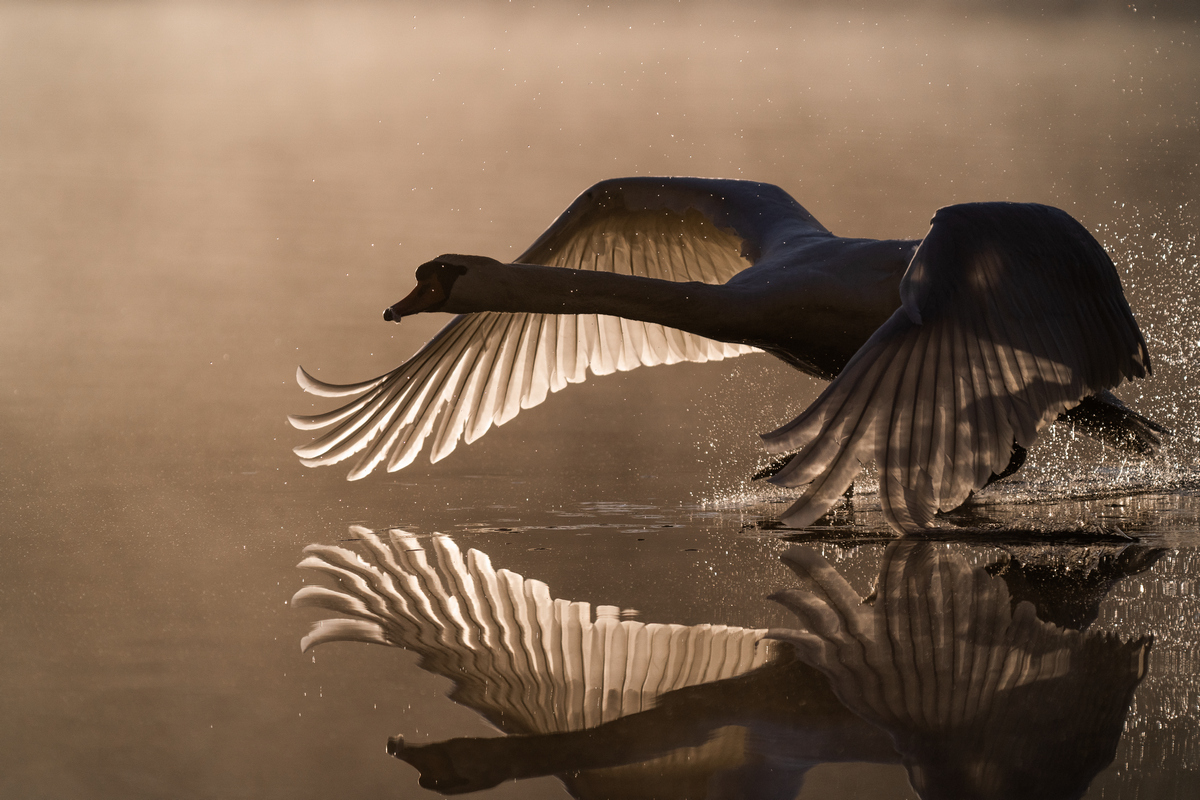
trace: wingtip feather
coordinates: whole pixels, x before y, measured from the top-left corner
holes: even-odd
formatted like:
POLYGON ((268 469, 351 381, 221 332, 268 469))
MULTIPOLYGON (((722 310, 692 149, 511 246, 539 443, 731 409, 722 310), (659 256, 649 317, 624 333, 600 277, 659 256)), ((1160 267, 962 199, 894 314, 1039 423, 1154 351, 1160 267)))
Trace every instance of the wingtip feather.
POLYGON ((296 379, 299 386, 307 393, 324 397, 343 397, 361 393, 377 386, 389 377, 390 373, 378 377, 362 383, 341 385, 326 383, 315 378, 305 371, 302 366, 297 366, 296 379))

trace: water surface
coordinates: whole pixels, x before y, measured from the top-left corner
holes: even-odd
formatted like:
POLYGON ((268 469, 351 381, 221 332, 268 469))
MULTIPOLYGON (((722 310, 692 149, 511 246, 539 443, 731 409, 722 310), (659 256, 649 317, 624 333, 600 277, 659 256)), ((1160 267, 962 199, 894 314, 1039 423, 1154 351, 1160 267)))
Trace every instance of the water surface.
MULTIPOLYGON (((764 356, 635 371, 574 386, 441 462, 348 484, 341 469, 305 470, 289 450, 304 440, 284 415, 325 409, 294 386, 296 363, 333 382, 362 380, 396 366, 444 322, 434 318, 384 324, 379 312, 407 292, 413 265, 440 252, 518 253, 588 184, 622 174, 688 174, 765 180, 784 186, 836 234, 881 237, 920 236, 937 206, 968 200, 1025 200, 1059 205, 1084 222, 1111 251, 1153 355, 1155 376, 1120 395, 1175 430, 1166 455, 1150 464, 1127 462, 1060 431, 1050 433, 1016 481, 980 496, 964 526, 1058 532, 1118 528, 1139 540, 1123 563, 1124 545, 1042 552, 1068 580, 1105 560, 1122 564, 1085 628, 1152 643, 1105 763, 1087 797, 1191 797, 1198 787, 1197 589, 1196 282, 1197 49, 1192 20, 1119 8, 1048 16, 775 5, 470 5, 34 3, 0 8, 0 498, 5 534, 0 545, 0 795, 19 797, 423 797, 415 770, 385 754, 390 735, 415 745, 499 734, 476 709, 449 699, 450 681, 398 648, 333 642, 301 655, 299 641, 324 612, 291 608, 292 594, 318 577, 295 568, 304 547, 404 529, 429 549, 436 531, 564 599, 637 611, 631 623, 797 629, 797 618, 767 596, 800 583, 779 558, 793 545, 811 548, 864 596, 885 560, 889 538, 865 484, 852 505, 810 532, 778 531, 768 523, 786 499, 747 482, 760 457, 755 434, 789 420, 821 386, 764 356)), ((851 761, 810 764, 798 796, 913 797, 904 766, 871 750, 851 761)), ((1035 557, 1019 539, 942 545, 935 557, 978 568, 1035 557)), ((785 760, 794 734, 733 718, 747 752, 785 760)), ((491 790, 494 797, 567 796, 554 771, 491 790)), ((893 735, 861 706, 838 718, 893 735)))

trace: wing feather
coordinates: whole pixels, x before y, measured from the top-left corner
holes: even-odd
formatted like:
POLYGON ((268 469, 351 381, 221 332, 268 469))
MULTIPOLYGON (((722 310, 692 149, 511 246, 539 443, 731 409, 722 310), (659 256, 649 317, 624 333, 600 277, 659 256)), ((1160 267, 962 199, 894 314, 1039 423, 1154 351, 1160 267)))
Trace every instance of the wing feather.
POLYGON ((1122 293, 1117 272, 1103 250, 1080 224, 1063 212, 1045 206, 991 203, 947 207, 937 213, 901 284, 902 306, 865 344, 816 402, 790 423, 763 437, 770 452, 800 451, 772 481, 789 486, 809 485, 807 490, 783 517, 789 524, 808 525, 835 504, 854 465, 873 457, 880 466, 880 501, 888 523, 903 531, 927 526, 937 510, 952 510, 1007 465, 1014 441, 1028 447, 1041 429, 1083 398, 1150 371, 1145 343, 1122 293))
MULTIPOLYGON (((391 420, 399 408, 398 400, 415 389, 428 389, 428 375, 438 364, 450 359, 433 357, 424 359, 414 375, 386 375, 363 397, 370 400, 361 409, 349 416, 343 416, 342 424, 310 443, 294 449, 306 465, 336 463, 365 448, 391 420)), ((436 354, 456 351, 469 336, 478 319, 470 329, 446 331, 427 344, 424 350, 436 354)))
MULTIPOLYGON (((477 405, 471 413, 470 422, 464 434, 464 441, 469 444, 485 433, 492 423, 503 411, 503 401, 511 375, 516 346, 519 342, 519 334, 511 335, 512 328, 521 324, 522 320, 511 318, 504 322, 502 331, 498 333, 496 349, 492 368, 486 372, 486 382, 477 405)), ((561 342, 558 350, 560 358, 564 350, 561 342)))
POLYGON ((448 454, 465 431, 469 420, 479 408, 498 353, 502 349, 499 339, 509 320, 493 318, 490 325, 486 323, 481 327, 472 357, 464 359, 460 378, 447 402, 447 412, 443 414, 444 425, 431 447, 431 460, 436 461, 448 454))

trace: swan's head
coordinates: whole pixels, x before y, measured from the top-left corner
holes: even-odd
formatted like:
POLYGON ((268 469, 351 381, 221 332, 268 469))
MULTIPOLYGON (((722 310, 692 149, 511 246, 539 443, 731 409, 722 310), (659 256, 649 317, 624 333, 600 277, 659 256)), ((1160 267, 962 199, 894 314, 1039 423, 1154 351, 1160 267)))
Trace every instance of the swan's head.
MULTIPOLYGON (((465 299, 454 296, 456 284, 472 271, 481 271, 500 262, 481 256, 459 255, 444 255, 418 266, 415 275, 417 284, 410 294, 384 311, 384 320, 398 322, 403 318, 417 313, 442 311, 457 312, 464 310, 457 307, 456 300, 465 299)), ((457 294, 466 294, 461 291, 457 294)))

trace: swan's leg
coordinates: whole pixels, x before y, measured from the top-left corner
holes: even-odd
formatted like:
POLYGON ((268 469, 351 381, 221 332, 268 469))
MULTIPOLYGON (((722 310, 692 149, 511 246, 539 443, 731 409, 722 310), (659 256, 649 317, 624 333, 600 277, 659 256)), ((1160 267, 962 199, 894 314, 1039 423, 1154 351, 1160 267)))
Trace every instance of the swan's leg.
POLYGON ((1069 424, 1083 433, 1121 452, 1148 457, 1156 455, 1162 442, 1159 434, 1171 433, 1166 427, 1136 412, 1110 392, 1104 391, 1084 398, 1079 405, 1061 414, 1058 420, 1069 424))

